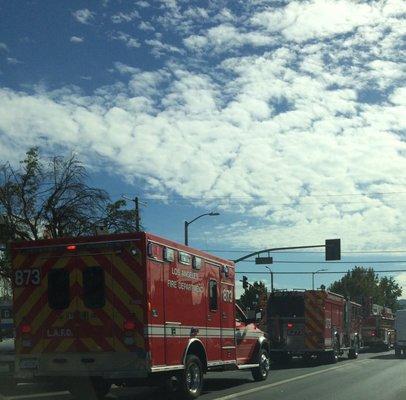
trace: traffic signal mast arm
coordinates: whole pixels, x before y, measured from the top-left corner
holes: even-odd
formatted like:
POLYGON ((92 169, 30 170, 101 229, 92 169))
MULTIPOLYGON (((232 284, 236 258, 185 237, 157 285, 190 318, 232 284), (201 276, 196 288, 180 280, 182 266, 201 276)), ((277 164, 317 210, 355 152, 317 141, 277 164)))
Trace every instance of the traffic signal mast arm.
POLYGON ((262 253, 268 253, 273 251, 288 250, 302 249, 313 248, 319 248, 324 247, 326 250, 326 260, 330 261, 333 260, 340 260, 340 239, 329 239, 325 241, 325 244, 321 245, 302 246, 271 248, 258 251, 249 254, 232 261, 236 263, 243 261, 254 256, 258 256, 262 253))

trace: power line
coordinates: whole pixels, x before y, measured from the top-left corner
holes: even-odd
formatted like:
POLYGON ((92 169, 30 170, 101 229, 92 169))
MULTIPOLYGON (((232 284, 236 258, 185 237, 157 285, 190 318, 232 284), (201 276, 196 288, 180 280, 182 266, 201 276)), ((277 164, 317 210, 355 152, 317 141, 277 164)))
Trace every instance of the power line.
MULTIPOLYGON (((259 199, 260 197, 255 195, 235 196, 222 195, 216 196, 209 196, 205 195, 200 196, 186 196, 182 198, 166 197, 158 197, 153 195, 147 196, 143 196, 144 199, 160 201, 162 200, 169 201, 179 201, 181 202, 187 200, 202 200, 202 197, 204 196, 204 199, 259 199)), ((301 196, 296 196, 295 199, 314 197, 339 197, 362 196, 399 195, 404 195, 406 192, 404 191, 396 191, 392 192, 381 192, 359 193, 346 193, 324 194, 312 194, 301 196)), ((269 195, 264 198, 277 198, 286 197, 286 195, 269 195)))
MULTIPOLYGON (((281 263, 290 264, 349 264, 353 263, 358 264, 382 264, 393 263, 406 263, 406 260, 382 260, 376 261, 372 260, 362 261, 358 260, 342 261, 296 261, 298 260, 290 261, 285 260, 279 261, 275 261, 274 259, 273 264, 283 264, 281 263)), ((250 262, 254 264, 255 260, 245 260, 241 262, 250 262)))
MULTIPOLYGON (((274 275, 278 274, 279 275, 292 275, 296 274, 301 275, 308 274, 312 274, 315 272, 313 271, 286 271, 276 272, 272 271, 274 275)), ((240 274, 253 274, 270 275, 269 271, 238 271, 235 273, 240 274)), ((396 269, 392 270, 374 270, 374 273, 387 273, 406 272, 406 269, 396 269)), ((325 271, 321 272, 317 272, 318 276, 320 274, 347 274, 348 271, 325 271)))
MULTIPOLYGON (((369 254, 390 253, 406 253, 406 250, 361 250, 359 251, 341 251, 342 254, 369 254)), ((210 252, 233 253, 251 253, 257 251, 253 249, 241 250, 237 250, 215 249, 202 249, 202 251, 210 252)), ((286 254, 290 253, 297 254, 323 254, 325 251, 286 251, 276 251, 272 254, 286 254)))

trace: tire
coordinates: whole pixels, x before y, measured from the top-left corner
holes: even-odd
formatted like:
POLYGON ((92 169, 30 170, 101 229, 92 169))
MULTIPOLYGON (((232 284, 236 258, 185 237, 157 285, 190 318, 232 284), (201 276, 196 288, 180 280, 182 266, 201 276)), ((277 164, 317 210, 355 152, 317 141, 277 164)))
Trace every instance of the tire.
POLYGON ((400 358, 402 354, 401 349, 397 348, 395 348, 395 356, 398 358, 400 358))
POLYGON ((351 359, 357 359, 358 357, 359 351, 359 347, 358 342, 355 342, 355 343, 354 347, 349 350, 348 353, 348 358, 351 359))
POLYGON ((102 399, 110 392, 111 384, 102 378, 89 378, 87 379, 79 379, 76 381, 70 383, 69 388, 69 392, 77 399, 89 400, 92 399, 102 399))
POLYGON ((338 362, 338 356, 336 351, 335 350, 325 353, 325 356, 327 363, 334 364, 338 362))
POLYGON ((252 376, 255 381, 262 381, 266 380, 269 374, 270 364, 269 356, 267 351, 265 349, 261 349, 259 353, 259 366, 251 369, 252 376))
POLYGON ((357 359, 358 357, 358 350, 353 348, 348 351, 348 358, 351 359, 357 359))
POLYGON ((187 400, 192 400, 197 398, 201 394, 203 386, 203 367, 202 363, 198 357, 194 355, 188 355, 186 358, 185 367, 180 378, 180 395, 182 399, 187 400))
POLYGON ((0 382, 0 394, 7 395, 12 394, 15 390, 17 387, 17 382, 12 378, 7 378, 7 380, 5 383, 4 381, 0 382))

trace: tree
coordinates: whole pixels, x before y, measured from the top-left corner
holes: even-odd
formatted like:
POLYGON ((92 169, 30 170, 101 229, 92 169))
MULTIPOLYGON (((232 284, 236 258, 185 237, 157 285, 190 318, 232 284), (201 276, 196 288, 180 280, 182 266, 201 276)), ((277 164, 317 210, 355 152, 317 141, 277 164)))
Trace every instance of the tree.
MULTIPOLYGON (((115 233, 135 230, 135 211, 125 210, 126 202, 121 200, 112 203, 107 193, 103 190, 91 187, 86 183, 88 176, 85 168, 75 154, 68 157, 54 157, 50 159, 41 159, 38 148, 31 148, 26 154, 25 159, 20 162, 20 167, 16 168, 6 161, 0 166, 0 242, 6 243, 10 240, 36 240, 42 238, 55 238, 71 236, 75 237, 94 234, 97 227, 102 226, 115 233)), ((0 276, 8 276, 10 263, 7 254, 3 255, 0 261, 0 276)))
POLYGON ((330 285, 329 290, 347 297, 355 301, 362 303, 368 298, 372 298, 373 302, 378 305, 390 307, 394 310, 397 308, 397 298, 402 294, 402 290, 392 277, 383 277, 381 278, 375 273, 373 268, 356 267, 343 276, 340 280, 336 281, 330 285))
POLYGON ((240 302, 244 309, 249 309, 266 308, 266 301, 268 297, 268 291, 264 283, 260 281, 256 281, 247 288, 240 298, 240 302))
POLYGON ((402 289, 399 284, 395 281, 393 277, 381 277, 379 284, 379 290, 380 296, 378 304, 386 306, 390 308, 395 311, 395 310, 399 309, 399 305, 397 300, 402 294, 402 289))

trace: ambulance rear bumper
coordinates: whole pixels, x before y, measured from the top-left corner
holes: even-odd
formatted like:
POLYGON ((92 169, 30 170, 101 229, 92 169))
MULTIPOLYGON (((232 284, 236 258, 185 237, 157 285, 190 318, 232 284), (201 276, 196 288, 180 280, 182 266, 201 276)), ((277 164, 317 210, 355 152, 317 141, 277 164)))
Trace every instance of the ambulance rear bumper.
POLYGON ((148 360, 134 353, 75 353, 24 355, 16 357, 15 368, 15 376, 17 379, 32 380, 43 380, 44 378, 73 377, 102 377, 109 380, 114 380, 138 378, 144 378, 149 376, 150 369, 148 360))

